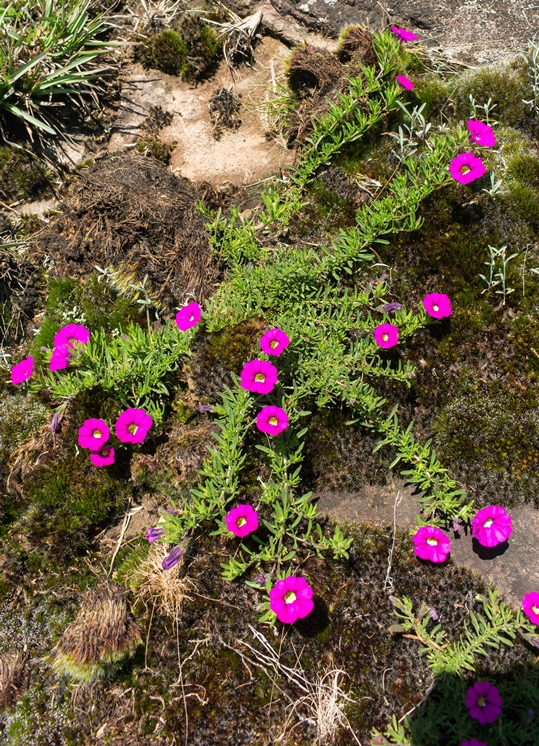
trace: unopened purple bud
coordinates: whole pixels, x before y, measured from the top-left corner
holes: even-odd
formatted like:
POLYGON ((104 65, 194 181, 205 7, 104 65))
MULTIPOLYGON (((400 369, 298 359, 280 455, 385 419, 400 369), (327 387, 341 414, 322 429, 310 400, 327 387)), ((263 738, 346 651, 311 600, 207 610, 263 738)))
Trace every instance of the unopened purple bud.
POLYGON ((383 273, 379 279, 379 282, 382 282, 388 279, 389 275, 385 273, 384 274, 383 273))
POLYGON ((199 407, 199 412, 202 413, 213 411, 214 408, 212 406, 208 405, 201 405, 203 406, 199 407))
POLYGON ((539 637, 530 637, 529 639, 532 645, 536 647, 537 648, 539 648, 539 637))
POLYGON ((127 340, 129 339, 128 335, 124 334, 126 333, 121 333, 120 336, 122 339, 127 340))
POLYGON ((46 346, 41 346, 40 349, 42 352, 46 352, 49 351, 49 348, 45 347, 46 346))
POLYGON ((453 522, 453 531, 456 532, 460 532, 461 528, 461 527, 460 523, 458 519, 454 519, 453 522))
POLYGON ((50 428, 53 433, 57 431, 56 430, 61 419, 61 415, 59 413, 55 413, 51 422, 50 427, 50 428))
POLYGON ((172 507, 168 507, 167 510, 168 513, 174 516, 178 515, 178 511, 176 509, 172 507))
POLYGON ((257 575, 254 580, 255 581, 253 582, 262 587, 265 586, 267 578, 269 577, 269 573, 263 573, 258 575, 257 575))
POLYGON ((431 617, 434 621, 438 621, 439 617, 439 616, 434 608, 430 608, 429 611, 429 613, 431 617))
POLYGON ((145 538, 147 539, 149 543, 153 543, 164 535, 165 532, 163 528, 159 527, 150 527, 147 531, 145 538))
POLYGON ((382 310, 389 313, 389 312, 400 311, 402 308, 402 304, 401 304, 394 302, 395 303, 384 304, 386 305, 382 306, 382 310))
POLYGON ((183 548, 179 546, 175 546, 169 553, 162 561, 162 566, 163 570, 169 570, 177 564, 184 552, 183 548))
POLYGON ((389 600, 393 603, 395 603, 397 599, 396 598, 395 596, 391 595, 389 595, 389 600))

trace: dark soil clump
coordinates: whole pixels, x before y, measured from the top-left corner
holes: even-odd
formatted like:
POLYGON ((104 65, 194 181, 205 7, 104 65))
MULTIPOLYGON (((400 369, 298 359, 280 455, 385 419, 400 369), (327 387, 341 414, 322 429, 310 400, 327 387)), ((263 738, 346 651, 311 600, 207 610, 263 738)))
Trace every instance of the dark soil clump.
POLYGON ((219 88, 210 101, 208 105, 211 120, 214 127, 214 131, 213 135, 216 140, 220 140, 225 129, 229 129, 236 130, 242 125, 242 120, 239 113, 241 106, 239 98, 230 89, 224 88, 219 88))
POLYGON ((120 268, 140 280, 147 274, 152 293, 171 309, 181 303, 190 294, 200 299, 211 294, 219 271, 213 264, 202 215, 196 210, 197 191, 188 180, 176 178, 153 159, 124 155, 105 158, 84 174, 68 195, 63 212, 52 227, 41 232, 37 239, 39 254, 52 256, 56 264, 55 273, 66 276, 81 276, 93 271, 95 266, 120 268))

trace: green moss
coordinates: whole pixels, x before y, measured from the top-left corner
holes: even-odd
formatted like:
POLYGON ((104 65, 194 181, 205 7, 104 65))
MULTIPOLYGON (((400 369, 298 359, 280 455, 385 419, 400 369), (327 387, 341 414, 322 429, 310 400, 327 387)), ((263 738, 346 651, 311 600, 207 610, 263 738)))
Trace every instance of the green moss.
POLYGON ((173 144, 163 143, 157 136, 147 135, 136 142, 136 149, 140 154, 151 156, 167 166, 170 162, 173 151, 176 146, 173 144))
POLYGON ((164 73, 176 76, 181 76, 186 66, 186 59, 188 52, 187 46, 180 34, 175 31, 169 29, 160 32, 147 40, 137 51, 137 58, 146 69, 157 69, 164 73))
POLYGON ((455 105, 455 113, 457 117, 467 120, 470 116, 470 94, 475 100, 476 104, 484 105, 490 98, 492 103, 496 105, 491 114, 493 118, 502 122, 506 126, 530 128, 535 129, 534 119, 529 108, 522 100, 530 98, 529 84, 525 67, 522 61, 518 61, 510 65, 495 67, 486 67, 475 69, 456 79, 456 87, 452 97, 455 105))
POLYGON ((12 148, 8 146, 0 146, 0 198, 4 201, 29 200, 42 198, 51 194, 52 175, 43 163, 26 151, 12 148))
POLYGON ((531 155, 514 156, 509 162, 508 167, 508 173, 516 180, 520 182, 527 187, 535 188, 539 188, 539 159, 531 155))
POLYGON ((137 52, 137 58, 146 69, 155 68, 165 73, 186 79, 195 79, 201 77, 213 62, 219 48, 219 42, 214 31, 198 17, 189 15, 180 22, 177 31, 168 29, 151 36, 137 52))

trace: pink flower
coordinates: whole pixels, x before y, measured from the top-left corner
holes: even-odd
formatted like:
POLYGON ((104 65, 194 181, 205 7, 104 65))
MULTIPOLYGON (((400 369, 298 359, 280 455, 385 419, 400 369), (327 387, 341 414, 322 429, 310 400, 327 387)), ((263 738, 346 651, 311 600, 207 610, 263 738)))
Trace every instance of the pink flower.
POLYGON ((409 90, 413 90, 415 86, 409 78, 403 75, 396 76, 397 81, 404 89, 409 90))
POLYGON ((114 461, 115 452, 113 448, 105 446, 98 451, 90 454, 90 459, 93 465, 97 467, 103 467, 112 465, 114 461))
POLYGON ((277 382, 278 372, 276 366, 266 361, 254 360, 245 364, 241 373, 241 385, 244 389, 261 394, 267 394, 271 392, 277 382))
POLYGON ((470 140, 478 145, 486 147, 492 147, 497 143, 492 129, 489 125, 477 120, 468 120, 467 124, 470 135, 470 140))
POLYGON ((82 325, 72 323, 60 329, 56 334, 54 338, 54 346, 59 347, 65 345, 72 347, 75 342, 78 342, 83 345, 88 343, 90 336, 90 332, 82 325))
POLYGON ((270 608, 277 616, 280 621, 287 624, 294 623, 297 619, 306 617, 314 609, 314 602, 312 601, 313 591, 304 578, 300 576, 297 577, 292 575, 282 580, 277 581, 269 593, 270 603, 270 608))
POLYGON ((460 746, 488 746, 487 744, 478 740, 474 738, 471 739, 466 741, 461 742, 460 746))
POLYGON ((118 439, 124 443, 128 443, 139 444, 143 442, 149 430, 153 424, 152 418, 142 409, 129 408, 121 413, 115 425, 115 432, 118 439))
POLYGON ((451 162, 449 168, 452 178, 464 185, 469 183, 483 176, 486 170, 482 160, 470 152, 462 153, 454 158, 451 162))
POLYGON ((447 295, 439 293, 430 293, 432 294, 427 294, 423 300, 423 305, 427 314, 434 318, 441 319, 450 316, 452 311, 450 298, 447 295))
POLYGON ((259 430, 273 436, 278 435, 288 427, 288 415, 284 410, 276 406, 271 405, 269 406, 265 406, 258 414, 256 424, 259 430))
POLYGON ((179 330, 186 331, 197 324, 201 316, 201 308, 198 303, 193 301, 182 308, 180 310, 176 315, 176 323, 179 330))
POLYGON ((49 370, 54 371, 64 369, 67 367, 71 358, 70 346, 67 344, 63 344, 54 348, 49 364, 49 370))
POLYGON ((399 28, 395 26, 391 26, 391 30, 394 34, 398 36, 401 41, 405 42, 410 41, 414 41, 418 39, 417 35, 403 28, 399 28))
POLYGON ((522 608, 524 612, 530 619, 534 624, 539 625, 539 592, 531 592, 526 594, 525 593, 522 603, 522 608))
POLYGON ((493 547, 507 540, 512 533, 512 519, 507 513, 504 508, 500 506, 493 505, 480 509, 472 521, 472 534, 479 542, 482 546, 493 547))
POLYGON ((467 690, 466 705, 469 710, 470 716, 483 725, 494 722, 498 718, 502 711, 503 701, 499 693, 498 688, 487 681, 474 682, 472 687, 467 690))
POLYGON ((34 360, 32 356, 30 356, 22 360, 11 368, 11 378, 12 384, 17 385, 25 381, 32 376, 33 370, 34 360))
POLYGON ((398 329, 394 324, 384 323, 376 327, 373 332, 375 340, 378 346, 386 349, 394 346, 398 344, 398 329))
POLYGON ((286 333, 279 329, 274 328, 267 331, 260 339, 260 347, 263 352, 267 354, 276 356, 280 355, 289 344, 290 340, 286 333))
POLYGON ((450 552, 450 539, 439 529, 432 526, 424 526, 419 528, 413 538, 415 554, 422 559, 429 560, 436 563, 444 562, 450 552))
POLYGON ((226 515, 225 521, 228 530, 237 536, 242 538, 258 529, 258 516, 256 511, 251 505, 245 504, 241 504, 234 508, 226 515))
POLYGON ((78 431, 78 443, 81 447, 89 449, 93 451, 99 451, 109 438, 110 434, 110 430, 108 426, 102 419, 92 418, 85 421, 78 431))

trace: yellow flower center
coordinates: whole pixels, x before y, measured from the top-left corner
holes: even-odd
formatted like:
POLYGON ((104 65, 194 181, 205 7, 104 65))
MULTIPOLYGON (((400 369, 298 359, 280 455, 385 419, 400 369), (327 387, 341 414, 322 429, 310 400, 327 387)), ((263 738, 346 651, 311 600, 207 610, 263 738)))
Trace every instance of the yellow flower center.
POLYGON ((388 334, 382 334, 382 339, 384 342, 388 341, 389 337, 388 334))
POLYGON ((273 416, 271 417, 270 417, 268 421, 272 426, 276 426, 279 424, 278 421, 277 417, 273 416))
POLYGON ((260 373, 259 373, 255 375, 254 380, 257 382, 263 382, 265 381, 265 377, 264 374, 260 373))
POLYGON ((539 607, 538 607, 534 605, 530 608, 532 608, 533 613, 539 615, 539 607))
POLYGON ((478 704, 483 707, 485 704, 485 698, 482 696, 481 695, 478 699, 478 704))
POLYGON ((273 350, 274 349, 278 346, 279 343, 278 340, 275 339, 270 342, 270 346, 273 350))
POLYGON ((492 519, 488 519, 484 524, 484 528, 489 528, 492 526, 493 522, 493 520, 492 519))
POLYGON ((428 538, 427 540, 427 544, 431 546, 437 546, 438 542, 438 540, 434 538, 428 538))
POLYGON ((244 517, 240 517, 237 521, 237 527, 240 528, 246 524, 247 522, 246 518, 244 517))
POLYGON ((438 305, 434 304, 433 305, 432 307, 435 312, 438 312, 439 308, 438 305))
POLYGON ((132 423, 127 428, 129 433, 135 435, 138 429, 138 427, 136 424, 132 423))
POLYGON ((461 174, 465 175, 466 174, 471 170, 467 165, 463 165, 461 169, 461 174))
POLYGON ((98 439, 102 437, 102 435, 101 431, 100 431, 96 429, 96 430, 93 431, 93 437, 98 439))
POLYGON ((296 595, 294 592, 290 591, 289 592, 288 591, 284 597, 284 599, 285 603, 289 604, 295 601, 296 599, 296 595))

